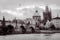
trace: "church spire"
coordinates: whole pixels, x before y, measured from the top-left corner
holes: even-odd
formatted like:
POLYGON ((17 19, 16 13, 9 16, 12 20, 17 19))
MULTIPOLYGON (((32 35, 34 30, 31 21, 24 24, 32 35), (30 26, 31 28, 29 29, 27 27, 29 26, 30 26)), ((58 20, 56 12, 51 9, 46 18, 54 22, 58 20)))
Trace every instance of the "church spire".
POLYGON ((51 7, 50 9, 47 5, 45 8, 45 12, 51 12, 51 7))
POLYGON ((49 11, 49 9, 47 5, 45 10, 48 11, 49 11))
POLYGON ((48 10, 48 6, 46 6, 46 10, 48 10))

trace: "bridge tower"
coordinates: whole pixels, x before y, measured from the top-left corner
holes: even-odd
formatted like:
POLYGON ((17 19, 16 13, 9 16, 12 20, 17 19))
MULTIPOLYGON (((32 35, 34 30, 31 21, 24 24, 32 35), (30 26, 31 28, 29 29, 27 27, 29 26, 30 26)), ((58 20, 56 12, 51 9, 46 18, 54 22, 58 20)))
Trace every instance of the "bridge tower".
POLYGON ((5 17, 3 15, 2 25, 3 27, 6 26, 5 23, 5 17))

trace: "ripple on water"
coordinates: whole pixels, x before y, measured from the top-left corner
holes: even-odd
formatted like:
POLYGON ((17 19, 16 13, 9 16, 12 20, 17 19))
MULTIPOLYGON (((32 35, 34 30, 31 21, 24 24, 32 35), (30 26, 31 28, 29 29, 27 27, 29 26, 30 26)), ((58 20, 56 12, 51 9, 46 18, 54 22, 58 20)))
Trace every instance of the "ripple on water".
POLYGON ((56 33, 54 34, 29 34, 17 35, 12 35, 4 36, 0 36, 0 40, 60 40, 60 33, 56 33))

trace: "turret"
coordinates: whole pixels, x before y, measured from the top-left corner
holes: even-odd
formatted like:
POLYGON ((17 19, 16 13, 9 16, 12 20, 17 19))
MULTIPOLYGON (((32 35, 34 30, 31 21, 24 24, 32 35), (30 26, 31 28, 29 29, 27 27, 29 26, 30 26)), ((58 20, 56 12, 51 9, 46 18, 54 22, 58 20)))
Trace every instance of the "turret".
POLYGON ((3 15, 2 25, 3 27, 6 26, 5 23, 5 17, 3 15))

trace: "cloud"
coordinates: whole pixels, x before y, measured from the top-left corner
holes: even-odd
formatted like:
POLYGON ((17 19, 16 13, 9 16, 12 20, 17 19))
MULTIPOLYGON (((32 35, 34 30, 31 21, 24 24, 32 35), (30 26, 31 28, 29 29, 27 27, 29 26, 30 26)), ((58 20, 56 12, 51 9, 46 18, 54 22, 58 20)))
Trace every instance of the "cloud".
POLYGON ((48 6, 53 10, 60 10, 60 6, 59 6, 55 4, 52 4, 48 6))
MULTIPOLYGON (((24 18, 22 19, 30 17, 34 14, 35 9, 38 8, 39 9, 38 5, 37 7, 35 6, 25 6, 23 7, 19 7, 15 9, 17 10, 12 11, 14 10, 10 10, 6 9, 0 11, 3 13, 7 13, 10 14, 19 18, 24 18)), ((41 8, 42 8, 42 7, 41 6, 41 8)))
POLYGON ((8 10, 1 10, 2 13, 7 13, 17 17, 19 17, 23 16, 23 13, 20 13, 16 11, 8 10))
POLYGON ((28 9, 32 9, 37 7, 38 8, 45 10, 45 7, 47 6, 53 10, 60 10, 60 6, 55 5, 57 4, 51 4, 47 5, 42 4, 44 5, 33 5, 21 6, 15 9, 18 10, 16 11, 21 10, 27 8, 28 9))
MULTIPOLYGON (((24 19, 25 18, 33 16, 34 12, 36 9, 39 10, 40 15, 43 19, 43 10, 45 9, 45 5, 30 5, 26 6, 22 6, 18 7, 14 10, 10 10, 6 9, 0 11, 3 13, 7 13, 17 17, 20 18, 24 19)), ((56 5, 48 5, 50 9, 51 8, 53 10, 58 10, 59 9, 60 11, 60 7, 56 5)), ((54 13, 54 12, 53 11, 53 13, 54 13)), ((55 16, 55 15, 54 14, 54 16, 55 16)))
POLYGON ((31 9, 37 7, 42 8, 40 9, 45 9, 45 7, 43 6, 33 5, 30 5, 26 6, 21 6, 17 8, 16 9, 16 10, 20 10, 26 8, 30 8, 31 9))

